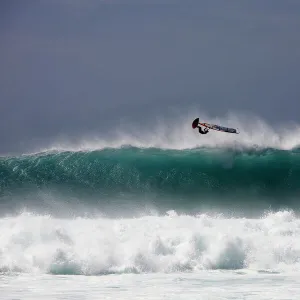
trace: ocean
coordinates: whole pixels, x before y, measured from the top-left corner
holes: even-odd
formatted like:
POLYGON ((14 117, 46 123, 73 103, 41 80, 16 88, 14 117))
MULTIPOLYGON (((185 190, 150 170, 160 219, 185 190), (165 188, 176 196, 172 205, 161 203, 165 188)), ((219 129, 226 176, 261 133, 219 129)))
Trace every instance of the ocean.
POLYGON ((262 128, 258 133, 250 132, 233 135, 211 132, 204 138, 193 132, 186 138, 182 132, 167 138, 160 137, 155 143, 150 138, 146 143, 137 138, 103 142, 55 147, 17 155, 5 155, 0 158, 0 299, 298 299, 300 292, 300 220, 299 216, 300 174, 300 151, 297 140, 290 135, 280 135, 262 128))

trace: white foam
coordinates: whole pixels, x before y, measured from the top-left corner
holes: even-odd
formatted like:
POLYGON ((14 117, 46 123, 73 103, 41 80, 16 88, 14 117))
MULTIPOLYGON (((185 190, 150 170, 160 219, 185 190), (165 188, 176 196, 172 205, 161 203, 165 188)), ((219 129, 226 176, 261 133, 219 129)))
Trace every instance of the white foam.
POLYGON ((233 148, 271 148, 289 150, 299 146, 300 144, 300 125, 295 123, 291 124, 276 124, 275 128, 258 117, 239 114, 229 114, 225 117, 221 118, 214 118, 195 112, 181 116, 177 116, 172 119, 162 120, 155 120, 151 126, 146 127, 141 124, 120 124, 109 137, 100 131, 98 135, 82 137, 78 138, 76 142, 72 142, 65 138, 57 140, 46 147, 36 149, 36 152, 56 150, 61 151, 65 150, 74 151, 89 151, 106 148, 118 148, 124 146, 129 146, 146 148, 153 147, 165 149, 178 149, 178 150, 202 147, 233 148), (204 122, 214 123, 229 127, 238 128, 240 132, 240 135, 217 132, 211 130, 208 135, 202 136, 195 130, 191 128, 192 120, 199 116, 204 122))
POLYGON ((133 272, 196 272, 201 270, 220 269, 242 269, 250 271, 286 272, 297 271, 300 267, 300 221, 292 212, 282 211, 277 213, 271 213, 260 219, 228 219, 221 217, 211 217, 205 214, 194 216, 178 215, 174 212, 163 216, 146 216, 134 219, 109 219, 101 218, 87 219, 79 218, 71 220, 63 219, 55 219, 49 216, 40 216, 26 213, 13 217, 0 218, 0 270, 5 272, 10 271, 69 274, 97 274, 133 272))

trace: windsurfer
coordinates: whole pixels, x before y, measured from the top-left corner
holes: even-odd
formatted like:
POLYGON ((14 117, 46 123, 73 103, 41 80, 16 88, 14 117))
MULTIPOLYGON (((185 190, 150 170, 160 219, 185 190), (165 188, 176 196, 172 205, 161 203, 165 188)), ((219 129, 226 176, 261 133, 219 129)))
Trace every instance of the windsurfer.
POLYGON ((199 133, 202 134, 207 134, 209 131, 208 127, 207 129, 206 127, 203 131, 202 128, 199 124, 197 127, 199 128, 199 133))

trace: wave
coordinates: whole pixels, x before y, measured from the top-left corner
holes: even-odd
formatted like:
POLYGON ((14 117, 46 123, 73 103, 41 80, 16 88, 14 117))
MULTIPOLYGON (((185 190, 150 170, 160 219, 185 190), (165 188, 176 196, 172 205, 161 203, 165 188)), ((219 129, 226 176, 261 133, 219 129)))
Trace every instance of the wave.
POLYGON ((0 232, 4 233, 0 240, 0 272, 14 272, 91 275, 98 275, 119 273, 188 272, 198 272, 202 270, 238 270, 262 272, 289 272, 298 271, 300 266, 300 220, 290 211, 282 211, 275 213, 270 213, 257 219, 228 219, 221 216, 213 217, 206 214, 202 214, 195 216, 179 215, 173 211, 163 216, 149 216, 132 219, 78 218, 71 220, 53 218, 49 216, 42 216, 25 213, 14 217, 0 218, 0 232))
POLYGON ((21 202, 23 206, 27 206, 26 201, 32 201, 36 207, 44 203, 39 196, 35 202, 33 195, 39 193, 51 194, 57 201, 84 204, 99 208, 103 208, 108 205, 113 206, 123 205, 129 208, 150 204, 165 211, 171 209, 180 209, 184 210, 214 207, 227 207, 245 209, 252 206, 279 209, 284 207, 297 209, 300 192, 299 180, 300 176, 300 153, 298 149, 291 151, 276 150, 272 149, 243 151, 205 148, 189 150, 171 150, 130 148, 106 149, 98 151, 64 152, 46 153, 16 157, 6 157, 0 159, 0 205, 4 206, 15 205, 14 201, 21 202))

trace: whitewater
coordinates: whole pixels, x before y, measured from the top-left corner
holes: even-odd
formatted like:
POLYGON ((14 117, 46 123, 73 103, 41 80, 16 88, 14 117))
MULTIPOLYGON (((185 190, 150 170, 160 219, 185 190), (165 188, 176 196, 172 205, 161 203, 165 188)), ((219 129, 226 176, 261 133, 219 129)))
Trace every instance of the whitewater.
POLYGON ((201 214, 196 216, 178 215, 173 210, 164 216, 147 216, 131 219, 81 218, 69 219, 56 219, 49 216, 37 216, 27 213, 12 217, 3 218, 0 222, 1 230, 1 274, 0 287, 2 299, 31 299, 36 298, 61 299, 180 299, 297 299, 299 294, 300 220, 296 218, 292 212, 284 211, 266 215, 259 219, 228 219, 221 216, 212 216, 201 214))
POLYGON ((213 123, 239 128, 240 135, 231 135, 212 131, 204 138, 190 128, 194 115, 158 123, 150 130, 143 130, 127 124, 109 138, 87 137, 72 141, 64 139, 19 155, 8 155, 0 157, 0 299, 234 299, 297 299, 300 292, 300 221, 299 214, 300 176, 299 140, 300 126, 296 124, 284 124, 276 129, 262 120, 231 115, 227 118, 217 119, 199 116, 213 123))

